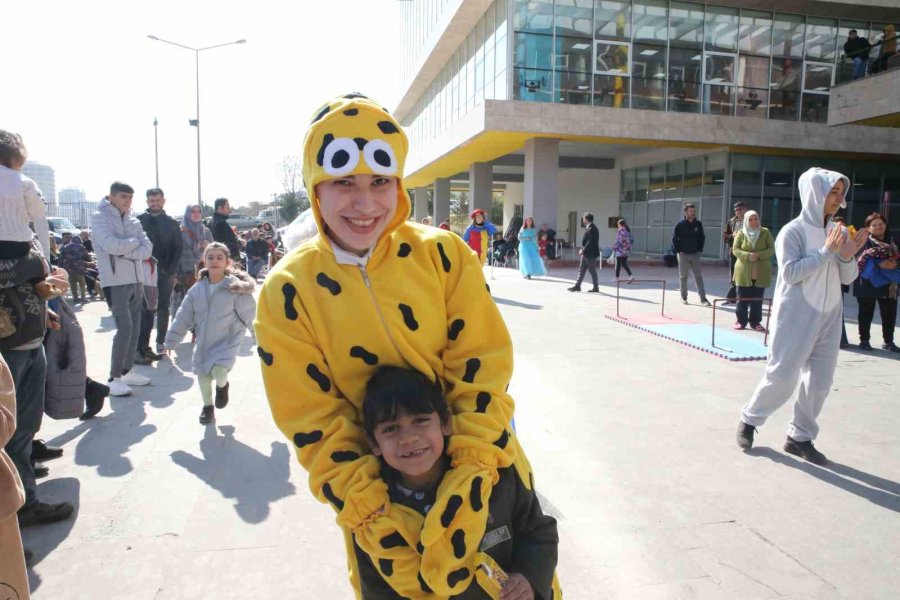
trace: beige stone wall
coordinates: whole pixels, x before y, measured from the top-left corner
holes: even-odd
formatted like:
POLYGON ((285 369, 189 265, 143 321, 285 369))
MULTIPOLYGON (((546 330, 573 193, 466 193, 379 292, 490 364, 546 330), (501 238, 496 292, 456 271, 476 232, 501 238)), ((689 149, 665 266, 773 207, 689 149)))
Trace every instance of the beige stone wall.
MULTIPOLYGON (((900 113, 900 68, 854 81, 832 88, 828 117, 828 125, 833 126, 854 123, 869 119, 884 117, 900 113)), ((894 145, 900 145, 900 132, 893 130, 894 145)))

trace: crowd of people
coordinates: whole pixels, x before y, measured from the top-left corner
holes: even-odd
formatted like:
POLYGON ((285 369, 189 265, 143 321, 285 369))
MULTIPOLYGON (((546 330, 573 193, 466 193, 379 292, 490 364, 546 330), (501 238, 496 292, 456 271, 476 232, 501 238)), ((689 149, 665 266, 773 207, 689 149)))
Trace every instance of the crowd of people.
POLYGON ((895 61, 894 57, 897 56, 897 33, 894 24, 886 24, 880 33, 875 36, 871 42, 867 38, 860 36, 856 29, 848 31, 848 38, 843 47, 845 56, 853 62, 852 76, 854 80, 863 77, 868 73, 875 73, 889 69, 895 61))

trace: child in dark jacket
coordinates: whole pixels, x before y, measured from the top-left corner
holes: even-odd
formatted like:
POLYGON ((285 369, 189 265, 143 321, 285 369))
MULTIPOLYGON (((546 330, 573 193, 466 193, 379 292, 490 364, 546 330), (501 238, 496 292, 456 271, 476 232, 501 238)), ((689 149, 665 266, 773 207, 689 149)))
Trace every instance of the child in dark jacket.
MULTIPOLYGON (((382 367, 368 382, 363 408, 365 433, 375 455, 379 457, 382 465, 382 478, 388 484, 391 501, 426 515, 435 502, 437 489, 450 465, 446 450, 447 437, 450 433, 450 413, 440 387, 418 371, 397 367, 382 367)), ((467 599, 532 597, 545 600, 551 598, 551 587, 558 556, 558 533, 555 519, 543 514, 536 492, 525 487, 515 467, 501 469, 489 502, 488 528, 480 541, 476 579, 465 591, 453 598, 467 599)), ((370 558, 356 545, 362 594, 364 600, 401 599, 390 585, 392 568, 382 560, 377 568, 370 558)), ((460 535, 459 544, 474 543, 460 535)))

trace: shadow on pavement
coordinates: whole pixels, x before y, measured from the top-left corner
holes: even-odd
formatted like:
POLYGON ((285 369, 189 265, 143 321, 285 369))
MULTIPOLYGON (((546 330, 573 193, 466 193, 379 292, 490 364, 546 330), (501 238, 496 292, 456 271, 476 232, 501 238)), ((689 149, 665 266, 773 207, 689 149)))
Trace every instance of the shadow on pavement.
POLYGON ((523 308, 531 310, 543 310, 543 305, 531 304, 525 303, 507 299, 501 298, 495 296, 494 300, 496 304, 505 305, 515 307, 523 308))
POLYGON ((76 437, 80 431, 85 430, 75 449, 75 463, 80 465, 95 466, 99 475, 107 477, 116 477, 124 475, 132 471, 133 467, 130 461, 125 455, 131 447, 156 431, 156 426, 151 424, 142 424, 146 418, 144 403, 139 395, 145 392, 141 390, 130 396, 108 398, 110 413, 102 414, 89 421, 84 422, 73 428, 71 437, 76 437))
POLYGON ((176 451, 171 454, 172 461, 186 469, 226 498, 236 500, 235 509, 242 520, 252 524, 261 523, 268 517, 271 503, 295 493, 295 486, 289 482, 291 454, 286 444, 272 441, 270 457, 235 439, 233 426, 222 426, 218 428, 225 436, 217 436, 217 428, 214 424, 206 425, 203 439, 200 443, 202 459, 183 451, 176 451))
POLYGON ((24 528, 21 532, 24 546, 35 553, 28 567, 29 586, 32 592, 38 589, 41 583, 41 576, 34 572, 34 567, 68 538, 73 528, 78 515, 80 492, 80 484, 77 479, 69 477, 52 479, 39 484, 37 488, 37 496, 42 502, 55 503, 64 501, 71 502, 75 508, 73 514, 69 519, 46 525, 37 525, 24 528))
POLYGON ((831 463, 824 467, 819 467, 801 460, 797 460, 768 447, 752 448, 747 454, 751 456, 767 458, 772 461, 804 472, 824 482, 828 483, 889 510, 900 513, 900 484, 855 469, 839 463, 831 463), (847 478, 856 479, 868 485, 862 485, 847 478))

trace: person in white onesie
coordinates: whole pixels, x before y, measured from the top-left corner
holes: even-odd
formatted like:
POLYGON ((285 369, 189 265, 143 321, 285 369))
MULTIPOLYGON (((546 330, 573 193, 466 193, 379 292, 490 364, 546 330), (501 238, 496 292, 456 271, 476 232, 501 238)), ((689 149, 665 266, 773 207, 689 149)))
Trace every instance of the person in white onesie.
POLYGON ((820 430, 816 421, 831 387, 839 350, 842 311, 841 284, 850 284, 858 277, 855 255, 865 242, 867 235, 865 228, 852 239, 846 228, 830 221, 837 211, 846 207, 845 195, 849 189, 849 179, 840 173, 813 167, 800 176, 799 189, 802 206, 801 214, 786 225, 776 237, 778 276, 773 303, 774 325, 769 347, 767 368, 748 404, 743 407, 737 435, 738 445, 746 450, 752 447, 754 432, 773 413, 793 396, 799 385, 784 451, 816 464, 825 464, 828 459, 811 444, 820 430))

